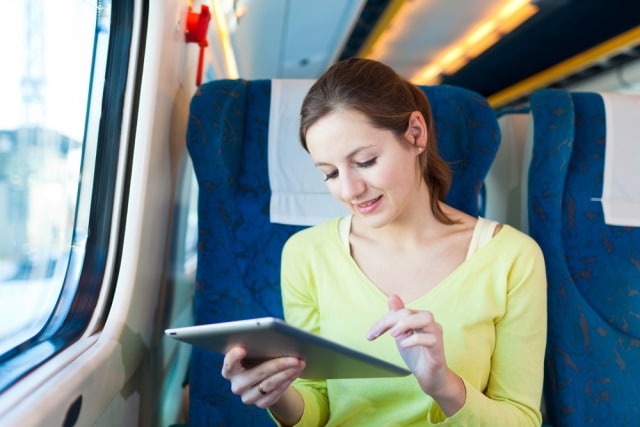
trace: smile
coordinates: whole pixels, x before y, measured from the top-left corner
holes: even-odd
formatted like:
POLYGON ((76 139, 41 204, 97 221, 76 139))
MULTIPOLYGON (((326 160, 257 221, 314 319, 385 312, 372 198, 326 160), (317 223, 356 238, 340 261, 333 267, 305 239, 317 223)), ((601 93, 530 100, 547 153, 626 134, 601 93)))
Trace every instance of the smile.
POLYGON ((382 196, 378 196, 377 198, 361 203, 354 204, 359 213, 369 213, 373 211, 378 205, 380 201, 382 198, 382 196))

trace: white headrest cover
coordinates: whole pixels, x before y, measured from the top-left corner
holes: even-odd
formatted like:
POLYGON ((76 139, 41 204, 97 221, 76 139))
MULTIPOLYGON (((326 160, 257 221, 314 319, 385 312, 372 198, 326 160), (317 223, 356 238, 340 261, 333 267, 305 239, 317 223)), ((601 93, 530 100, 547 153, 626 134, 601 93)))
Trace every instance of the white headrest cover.
POLYGON ((604 102, 606 121, 606 135, 605 158, 602 201, 605 223, 611 225, 634 226, 640 226, 640 169, 637 164, 640 147, 640 141, 637 136, 640 128, 638 121, 640 117, 640 96, 627 94, 601 93, 604 102))
POLYGON ((304 97, 315 80, 289 79, 273 79, 272 84, 268 139, 268 163, 271 192, 270 214, 271 222, 298 225, 314 225, 326 220, 346 215, 349 211, 330 194, 323 179, 322 173, 317 170, 309 154, 302 148, 299 138, 300 110, 304 97))

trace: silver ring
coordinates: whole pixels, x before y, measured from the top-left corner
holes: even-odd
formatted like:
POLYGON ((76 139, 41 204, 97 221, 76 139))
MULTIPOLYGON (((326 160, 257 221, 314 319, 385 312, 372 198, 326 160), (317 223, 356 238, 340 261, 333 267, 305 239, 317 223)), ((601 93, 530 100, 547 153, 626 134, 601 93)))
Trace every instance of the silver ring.
POLYGON ((267 391, 265 391, 262 385, 262 383, 259 383, 257 386, 258 391, 263 395, 267 395, 268 394, 267 391))

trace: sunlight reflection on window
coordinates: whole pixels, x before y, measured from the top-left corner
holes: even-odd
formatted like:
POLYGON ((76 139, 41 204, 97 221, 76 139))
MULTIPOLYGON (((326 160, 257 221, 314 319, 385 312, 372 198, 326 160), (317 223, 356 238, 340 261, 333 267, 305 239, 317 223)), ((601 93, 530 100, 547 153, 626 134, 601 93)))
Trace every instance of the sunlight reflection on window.
POLYGON ((88 147, 83 147, 95 42, 100 2, 81 0, 36 1, 0 2, 0 38, 4 41, 0 47, 3 72, 0 81, 0 169, 0 290, 0 354, 35 335, 44 325, 51 314, 58 299, 67 271, 71 246, 83 240, 86 234, 75 222, 83 152, 88 147))

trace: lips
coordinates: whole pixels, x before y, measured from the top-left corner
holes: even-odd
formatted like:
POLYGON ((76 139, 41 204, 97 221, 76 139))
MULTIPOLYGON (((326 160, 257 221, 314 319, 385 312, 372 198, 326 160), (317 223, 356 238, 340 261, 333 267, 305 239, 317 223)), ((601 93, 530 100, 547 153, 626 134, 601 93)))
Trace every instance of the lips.
POLYGON ((382 196, 378 196, 377 198, 361 203, 355 204, 355 206, 359 213, 360 213, 364 214, 373 212, 379 204, 381 199, 382 199, 382 196))

